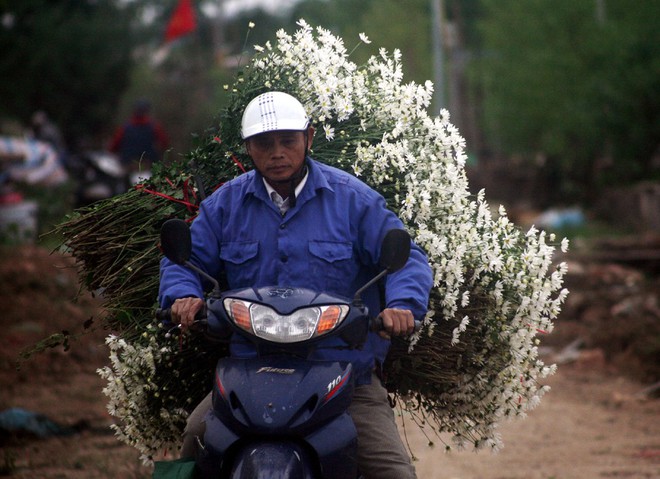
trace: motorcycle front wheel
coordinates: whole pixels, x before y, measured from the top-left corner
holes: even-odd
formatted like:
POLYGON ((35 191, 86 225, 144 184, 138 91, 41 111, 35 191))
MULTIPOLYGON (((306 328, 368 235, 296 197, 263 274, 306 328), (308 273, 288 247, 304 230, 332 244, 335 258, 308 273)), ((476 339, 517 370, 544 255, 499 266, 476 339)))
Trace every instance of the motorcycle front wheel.
POLYGON ((291 441, 275 442, 264 442, 252 443, 243 448, 235 458, 229 478, 234 479, 315 479, 322 477, 318 470, 318 461, 313 455, 303 447, 291 441))

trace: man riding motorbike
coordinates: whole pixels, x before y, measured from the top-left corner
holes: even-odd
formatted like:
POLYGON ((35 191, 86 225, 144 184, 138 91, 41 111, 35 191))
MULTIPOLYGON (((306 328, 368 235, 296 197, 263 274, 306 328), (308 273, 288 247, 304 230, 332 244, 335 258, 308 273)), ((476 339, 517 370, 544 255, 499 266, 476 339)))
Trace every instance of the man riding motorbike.
MULTIPOLYGON (((301 103, 289 94, 268 91, 252 100, 243 113, 241 131, 247 152, 253 161, 255 169, 225 184, 201 203, 199 215, 192 224, 192 264, 214 277, 224 274, 230 289, 271 285, 303 287, 349 297, 378 273, 378 261, 382 240, 389 229, 404 228, 398 217, 387 208, 383 197, 353 176, 313 160, 308 154, 313 142, 314 130, 301 103)), ((376 285, 363 292, 363 299, 371 311, 380 311, 384 330, 381 334, 371 333, 362 349, 342 348, 341 339, 333 338, 317 350, 315 359, 350 361, 356 373, 356 386, 349 412, 356 426, 358 437, 358 465, 365 478, 415 478, 414 468, 400 439, 386 392, 379 378, 380 367, 387 353, 390 336, 412 334, 415 320, 425 317, 433 275, 424 252, 413 244, 410 259, 401 270, 386 277, 384 292, 376 285)), ((172 319, 188 328, 204 303, 204 286, 195 272, 164 259, 161 265, 160 303, 163 308, 171 308, 172 319)), ((205 415, 211 406, 210 394, 190 415, 183 440, 182 457, 194 456, 196 441, 203 439, 205 415)), ((235 334, 231 341, 231 355, 249 358, 256 355, 252 345, 235 334)))

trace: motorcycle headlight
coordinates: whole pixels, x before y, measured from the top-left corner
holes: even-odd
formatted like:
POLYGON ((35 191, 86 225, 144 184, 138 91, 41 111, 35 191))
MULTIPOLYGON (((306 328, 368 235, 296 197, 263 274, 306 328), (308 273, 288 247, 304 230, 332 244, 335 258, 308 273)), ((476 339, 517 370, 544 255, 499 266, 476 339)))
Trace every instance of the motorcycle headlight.
POLYGON ((224 302, 225 309, 230 319, 240 328, 265 340, 282 343, 292 343, 307 340, 327 333, 339 325, 347 315, 349 309, 347 305, 333 305, 315 306, 299 309, 288 315, 282 315, 273 309, 265 305, 228 297, 224 302))

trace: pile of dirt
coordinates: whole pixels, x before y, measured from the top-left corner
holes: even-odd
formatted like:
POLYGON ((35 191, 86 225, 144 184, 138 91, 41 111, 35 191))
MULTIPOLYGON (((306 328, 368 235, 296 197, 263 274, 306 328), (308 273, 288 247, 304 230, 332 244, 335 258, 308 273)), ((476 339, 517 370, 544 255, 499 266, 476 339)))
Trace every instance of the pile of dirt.
POLYGON ((589 250, 588 254, 578 251, 574 256, 568 255, 568 273, 565 278, 565 285, 571 291, 556 324, 555 332, 546 339, 545 345, 572 345, 573 352, 579 350, 586 351, 595 358, 601 357, 602 363, 623 372, 633 379, 651 383, 660 381, 660 280, 657 250, 659 240, 649 241, 647 237, 644 241, 628 239, 600 242, 589 250))
POLYGON ((148 477, 144 475, 105 475, 108 468, 107 458, 122 461, 134 470, 140 467, 134 449, 119 444, 109 427, 113 419, 108 415, 102 393, 103 381, 95 371, 108 363, 108 350, 103 341, 107 333, 89 320, 101 313, 101 301, 86 292, 80 291, 75 261, 69 255, 51 252, 40 246, 0 246, 0 301, 4 312, 0 315, 3 343, 0 352, 0 408, 3 418, 14 417, 7 414, 18 410, 28 418, 49 422, 51 435, 43 437, 35 433, 34 423, 19 422, 15 428, 0 428, 0 474, 20 478, 53 477, 148 477), (26 359, 25 355, 40 343, 43 350, 26 359))
POLYGON ((0 251, 0 302, 3 306, 3 313, 0 320, 3 328, 4 345, 0 350, 0 376, 12 371, 19 365, 21 374, 46 369, 50 371, 75 369, 81 364, 88 362, 88 345, 103 342, 104 332, 95 330, 93 317, 99 316, 101 301, 88 293, 80 290, 75 262, 69 255, 49 251, 38 246, 28 245, 17 247, 3 246, 0 251), (28 361, 17 361, 31 351, 41 349, 45 352, 36 354, 28 361), (70 347, 74 342, 76 347, 70 347))

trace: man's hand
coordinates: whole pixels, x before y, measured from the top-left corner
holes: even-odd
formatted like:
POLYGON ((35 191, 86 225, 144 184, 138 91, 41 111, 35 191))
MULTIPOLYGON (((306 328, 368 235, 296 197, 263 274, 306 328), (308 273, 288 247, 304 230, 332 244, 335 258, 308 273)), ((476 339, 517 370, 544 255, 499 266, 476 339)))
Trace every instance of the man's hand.
POLYGON ((181 325, 183 329, 186 329, 192 325, 195 319, 196 314, 201 310, 204 305, 204 300, 196 297, 188 297, 175 300, 171 307, 171 313, 172 321, 181 325))
POLYGON ((393 336, 410 336, 414 331, 414 316, 410 310, 387 308, 382 311, 378 317, 382 317, 383 327, 384 330, 379 332, 379 335, 385 339, 389 339, 393 336))

